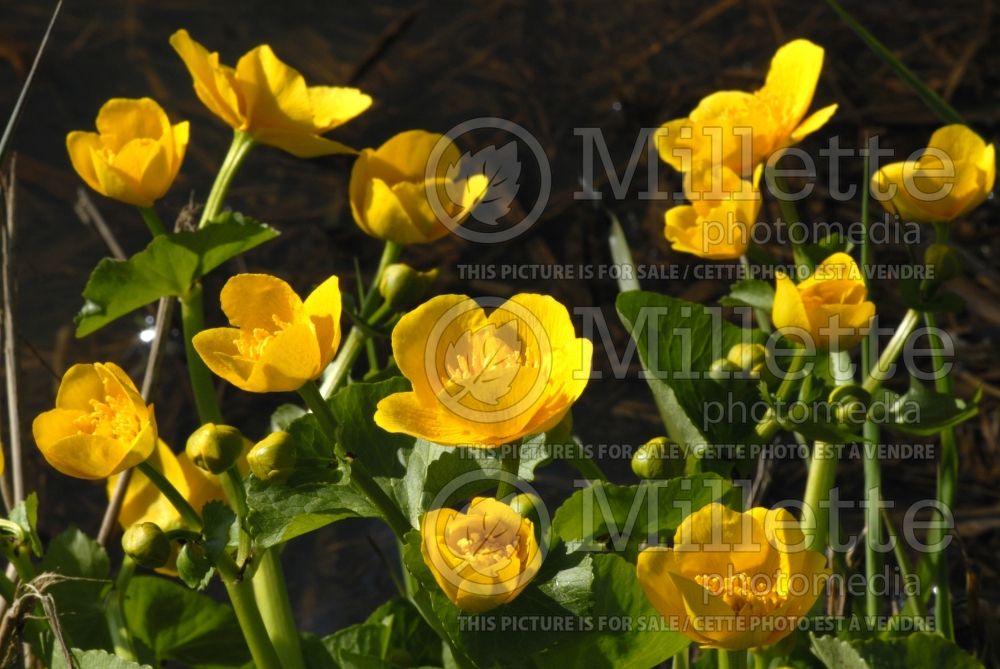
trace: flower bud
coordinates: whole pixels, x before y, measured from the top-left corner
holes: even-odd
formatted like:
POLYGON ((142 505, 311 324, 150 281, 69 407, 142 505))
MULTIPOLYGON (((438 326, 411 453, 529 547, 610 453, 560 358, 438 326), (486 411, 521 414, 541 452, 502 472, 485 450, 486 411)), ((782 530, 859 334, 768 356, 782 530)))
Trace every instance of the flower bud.
POLYGON ((508 505, 523 518, 528 518, 534 522, 538 515, 538 509, 543 508, 544 504, 540 497, 533 493, 520 493, 512 498, 508 505))
POLYGON ((269 435, 254 445, 247 456, 247 460, 251 471, 257 479, 267 483, 280 483, 286 481, 294 470, 297 456, 295 443, 289 432, 279 431, 269 435))
POLYGON ((162 530, 155 522, 143 522, 131 526, 124 534, 122 540, 122 546, 125 553, 139 564, 150 569, 156 569, 164 566, 169 560, 171 553, 171 547, 170 542, 162 530))
POLYGON ((711 365, 708 374, 711 379, 718 381, 722 381, 727 380, 742 372, 742 368, 727 358, 721 358, 714 361, 711 365))
POLYGON ((243 452, 249 442, 236 427, 207 423, 194 432, 187 440, 185 451, 189 459, 197 466, 202 469, 218 475, 224 472, 234 464, 243 452))
POLYGON ((762 344, 744 343, 740 343, 731 347, 727 355, 727 359, 744 371, 751 371, 766 362, 767 354, 766 348, 762 344))
POLYGON ((686 463, 684 458, 676 457, 677 453, 672 453, 674 446, 667 437, 657 437, 652 439, 638 449, 631 459, 631 469, 639 479, 667 479, 682 476, 685 472, 686 463))
POLYGON ((419 271, 403 263, 397 263, 387 266, 383 272, 378 288, 379 292, 392 309, 398 311, 405 310, 418 304, 424 296, 432 283, 436 280, 438 273, 437 268, 424 272, 419 271))
POLYGON ((960 275, 963 269, 963 262, 960 254, 946 244, 934 243, 927 247, 924 256, 924 262, 929 271, 927 281, 934 286, 942 284, 960 275))

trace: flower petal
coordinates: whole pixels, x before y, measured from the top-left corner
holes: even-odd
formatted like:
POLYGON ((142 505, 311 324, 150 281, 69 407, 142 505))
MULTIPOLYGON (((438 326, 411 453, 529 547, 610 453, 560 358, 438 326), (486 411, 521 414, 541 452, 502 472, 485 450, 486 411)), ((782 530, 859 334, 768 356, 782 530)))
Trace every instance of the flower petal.
POLYGON ((299 319, 303 313, 302 301, 288 283, 274 276, 265 274, 246 273, 232 276, 224 286, 220 295, 222 309, 233 326, 245 329, 259 328, 272 333, 278 324, 276 320, 285 323, 292 323, 299 319))
POLYGON ((305 312, 314 325, 321 358, 320 366, 326 368, 339 346, 341 335, 340 323, 341 309, 341 295, 338 276, 331 276, 309 294, 303 304, 305 312))
POLYGON ((220 64, 218 52, 209 53, 205 47, 192 39, 186 30, 182 29, 175 32, 170 38, 170 44, 180 56, 192 77, 196 94, 205 106, 225 122, 235 129, 245 129, 246 114, 239 93, 234 86, 235 72, 232 68, 220 64))

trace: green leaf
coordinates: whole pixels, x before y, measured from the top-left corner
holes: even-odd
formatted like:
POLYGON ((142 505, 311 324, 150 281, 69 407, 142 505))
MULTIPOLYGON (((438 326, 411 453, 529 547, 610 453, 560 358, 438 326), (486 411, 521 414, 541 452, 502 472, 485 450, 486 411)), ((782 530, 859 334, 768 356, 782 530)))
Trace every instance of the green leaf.
POLYGON ((694 449, 707 444, 746 443, 753 438, 754 423, 745 419, 750 413, 748 405, 759 400, 759 390, 754 380, 736 378, 724 381, 713 380, 707 375, 712 362, 726 354, 733 345, 744 342, 748 336, 744 330, 723 320, 718 312, 712 313, 704 306, 649 292, 629 292, 618 295, 617 308, 622 321, 637 344, 637 350, 669 437, 679 444, 694 449))
POLYGON ((303 407, 293 404, 282 404, 272 413, 270 423, 270 432, 281 431, 287 431, 292 422, 304 416, 308 413, 303 407))
POLYGON ((977 415, 982 394, 982 389, 978 390, 972 399, 968 401, 949 395, 938 393, 911 377, 910 390, 902 395, 883 389, 874 396, 871 414, 872 420, 905 433, 923 436, 933 436, 947 428, 955 426, 977 415))
POLYGON ((185 295, 195 281, 224 262, 276 237, 279 233, 271 227, 237 213, 226 213, 213 224, 197 230, 173 233, 155 237, 144 250, 126 260, 104 259, 94 269, 83 292, 85 303, 75 320, 77 326, 76 337, 85 337, 114 320, 162 297, 185 295))
POLYGON ((829 669, 871 669, 865 661, 849 642, 830 636, 817 637, 810 634, 812 643, 811 651, 829 669))
POLYGON ((191 665, 243 666, 250 658, 242 632, 231 608, 164 578, 149 576, 135 576, 130 583, 124 608, 124 615, 130 629, 136 638, 152 650, 160 662, 170 660, 191 665))
POLYGON ((385 652, 384 658, 405 667, 422 666, 442 666, 442 643, 440 638, 422 617, 414 606, 405 599, 398 598, 387 601, 377 608, 366 620, 366 624, 377 624, 390 628, 388 647, 385 652))
MULTIPOLYGON (((71 648, 76 669, 152 669, 151 665, 142 665, 118 657, 104 650, 82 650, 78 648, 71 648)), ((53 659, 52 669, 67 669, 66 661, 61 652, 57 652, 53 659)))
POLYGON ((409 382, 401 376, 377 383, 358 383, 349 385, 339 391, 328 401, 337 422, 337 440, 348 454, 362 462, 370 474, 377 480, 381 478, 401 478, 405 473, 404 464, 400 457, 400 451, 413 446, 414 438, 404 434, 388 433, 376 425, 373 420, 377 403, 389 395, 410 390, 409 382))
POLYGON ((732 284, 729 294, 720 299, 720 304, 727 307, 742 306, 765 310, 769 314, 772 308, 775 292, 771 283, 756 279, 744 279, 732 284))
POLYGON ((55 572, 66 579, 51 586, 46 590, 55 600, 61 626, 69 647, 110 648, 111 644, 105 616, 104 592, 109 583, 110 568, 108 556, 103 548, 76 528, 70 528, 51 540, 39 565, 39 572, 55 572))
POLYGON ((10 512, 9 519, 21 527, 25 533, 32 551, 35 555, 40 557, 42 553, 41 541, 37 532, 37 523, 38 501, 36 492, 31 492, 25 499, 17 504, 10 512))
POLYGON ((196 590, 202 590, 207 587, 215 573, 212 563, 205 554, 204 549, 201 545, 194 543, 188 543, 180 548, 176 562, 176 566, 179 578, 190 588, 196 590))
POLYGON ((205 554, 210 562, 215 563, 226 550, 234 531, 238 531, 234 526, 236 519, 236 514, 222 501, 212 501, 205 504, 203 511, 203 521, 204 525, 203 532, 205 539, 204 546, 205 554))
POLYGON ((658 481, 647 481, 634 485, 621 485, 599 482, 577 491, 556 510, 552 523, 553 532, 570 546, 571 550, 608 550, 623 554, 626 559, 634 562, 640 544, 654 542, 665 545, 670 543, 677 528, 685 517, 708 503, 721 500, 731 489, 729 481, 713 474, 701 474, 689 477, 658 481))
POLYGON ((593 555, 594 581, 592 586, 594 605, 588 616, 594 627, 588 634, 579 634, 564 640, 544 653, 544 666, 587 667, 613 669, 619 667, 651 667, 659 665, 691 643, 687 637, 668 628, 666 620, 653 609, 637 580, 635 566, 613 554, 593 555))

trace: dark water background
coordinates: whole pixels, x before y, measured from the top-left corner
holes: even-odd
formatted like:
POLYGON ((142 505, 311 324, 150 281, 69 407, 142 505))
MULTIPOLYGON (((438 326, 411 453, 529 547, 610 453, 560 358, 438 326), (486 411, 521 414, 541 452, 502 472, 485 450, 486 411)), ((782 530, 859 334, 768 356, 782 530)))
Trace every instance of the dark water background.
MULTIPOLYGON (((809 37, 827 48, 827 61, 814 106, 839 101, 842 109, 828 126, 805 142, 811 154, 835 133, 848 148, 875 132, 908 152, 922 146, 938 121, 822 3, 789 0, 637 1, 367 2, 142 2, 70 0, 64 8, 13 144, 18 154, 17 327, 20 345, 28 479, 42 497, 42 533, 49 537, 71 523, 96 532, 104 502, 103 486, 67 479, 45 467, 30 441, 30 418, 51 404, 58 373, 77 361, 114 360, 139 379, 148 347, 137 338, 146 312, 127 317, 84 340, 73 339, 71 325, 88 272, 108 251, 98 235, 73 213, 79 182, 63 149, 67 131, 91 128, 99 106, 110 97, 152 95, 172 116, 192 121, 192 141, 181 175, 158 209, 168 222, 190 198, 204 198, 231 132, 202 107, 166 38, 181 26, 230 64, 255 44, 268 43, 313 84, 354 84, 375 97, 373 108, 332 135, 353 147, 376 146, 396 132, 413 128, 443 131, 471 117, 498 116, 515 121, 535 134, 552 165, 553 193, 544 215, 528 233, 506 244, 478 245, 453 238, 407 251, 406 259, 417 266, 442 266, 438 291, 501 296, 529 290, 550 293, 568 305, 601 307, 620 357, 628 340, 614 313, 614 280, 461 280, 458 267, 470 264, 609 264, 606 211, 573 198, 580 179, 582 144, 574 128, 600 127, 621 175, 641 129, 683 115, 713 89, 759 87, 774 48, 795 37, 809 37)), ((301 290, 334 272, 353 286, 353 258, 373 269, 381 247, 354 226, 344 197, 351 161, 341 156, 303 162, 267 147, 254 150, 231 191, 229 204, 282 230, 281 237, 215 273, 205 286, 210 306, 225 276, 247 269, 278 273, 301 290)), ((945 2, 845 3, 934 88, 945 93, 985 136, 994 137, 1000 108, 1000 63, 993 43, 997 19, 988 2, 945 2)), ((362 619, 394 589, 371 542, 393 559, 391 534, 369 521, 346 521, 291 543, 285 558, 301 626, 321 634, 362 619)), ((971 308, 947 324, 958 334, 964 367, 957 392, 967 395, 977 383, 1000 384, 994 361, 1000 323, 995 202, 988 204, 954 232, 976 263, 972 277, 959 285, 971 308)), ((962 430, 964 464, 959 519, 968 514, 966 544, 988 592, 996 590, 994 561, 1000 504, 994 488, 999 471, 997 397, 989 392, 983 420, 962 430)), ((615 380, 600 344, 594 357, 605 378, 593 381, 575 411, 576 431, 587 443, 636 445, 660 432, 656 410, 634 364, 627 380, 615 380)), ((50 3, 1 1, 0 6, 0 110, 10 109, 50 13, 50 3)), ((683 266, 696 261, 669 251, 661 231, 666 203, 639 199, 647 164, 643 154, 626 200, 615 202, 607 191, 603 206, 620 216, 639 263, 683 266)), ((177 449, 196 423, 178 334, 174 331, 155 400, 162 433, 177 449)), ((221 387, 226 418, 253 436, 264 433, 271 408, 294 397, 251 396, 221 387)), ((886 464, 886 494, 902 502, 933 494, 931 463, 886 464)), ((143 248, 148 234, 134 209, 94 196, 94 200, 128 254, 143 248)), ((698 301, 718 299, 725 285, 715 280, 660 281, 643 287, 698 301)), ((801 462, 778 463, 769 499, 799 495, 805 480, 801 462)), ((857 219, 858 203, 827 202, 818 188, 806 211, 811 220, 857 219)), ((555 503, 573 490, 571 470, 558 464, 541 471, 538 487, 555 503)), ((847 490, 860 491, 860 463, 845 463, 840 478, 847 490)), ((629 480, 628 461, 610 457, 601 464, 619 480, 629 480)), ((902 311, 894 286, 882 298, 888 315, 902 311)), ((664 167, 658 176, 662 190, 678 190, 678 178, 664 167)), ((844 162, 853 181, 860 177, 860 160, 844 162)), ((886 258, 903 257, 898 249, 878 249, 886 258)), ((525 183, 520 198, 530 196, 538 184, 525 183)), ((961 594, 964 562, 954 574, 961 594)), ((210 307, 209 324, 220 323, 218 311, 210 307)))

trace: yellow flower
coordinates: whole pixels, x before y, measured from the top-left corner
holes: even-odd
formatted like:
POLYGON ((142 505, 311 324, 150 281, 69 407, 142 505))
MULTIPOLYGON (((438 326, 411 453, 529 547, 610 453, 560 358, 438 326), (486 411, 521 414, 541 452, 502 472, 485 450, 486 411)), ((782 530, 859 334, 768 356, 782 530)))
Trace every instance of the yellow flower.
POLYGON ((76 364, 64 374, 56 398, 55 408, 36 416, 32 426, 34 438, 45 459, 57 470, 69 476, 85 479, 102 479, 136 465, 145 460, 154 449, 157 439, 157 428, 152 405, 147 406, 131 380, 118 366, 112 363, 76 364))
POLYGON ((808 336, 818 349, 846 350, 858 343, 868 330, 869 324, 875 313, 875 305, 867 299, 867 291, 860 268, 847 253, 836 253, 817 265, 812 275, 797 285, 784 273, 778 272, 772 314, 773 324, 787 336, 801 338, 808 336))
MULTIPOLYGON (((165 476, 199 514, 207 502, 224 499, 224 493, 216 478, 195 466, 183 452, 175 455, 165 442, 158 440, 156 448, 148 459, 148 464, 165 476)), ((123 529, 142 522, 153 522, 163 529, 168 530, 185 527, 183 520, 173 505, 141 471, 135 470, 130 480, 118 519, 123 529)), ((117 475, 109 478, 107 482, 107 492, 110 499, 116 488, 118 479, 117 475)))
POLYGON ((149 207, 166 193, 176 177, 184 158, 189 138, 189 123, 185 121, 172 126, 164 110, 151 98, 130 99, 116 98, 105 103, 100 109, 96 121, 97 132, 72 131, 67 135, 66 145, 74 169, 91 188, 105 196, 140 207, 149 207))
POLYGON ((182 29, 171 35, 170 43, 183 60, 193 79, 196 94, 206 107, 234 129, 248 134, 258 142, 276 147, 296 156, 305 158, 338 153, 355 153, 352 148, 320 136, 359 115, 371 105, 371 98, 356 88, 320 86, 307 86, 301 74, 278 59, 268 44, 258 46, 241 57, 235 68, 220 64, 218 52, 210 52, 182 29))
POLYGON ((448 508, 429 511, 423 518, 421 549, 424 561, 441 588, 451 601, 464 611, 471 613, 485 612, 514 600, 538 573, 542 560, 531 520, 522 517, 509 506, 491 498, 474 498, 465 514, 448 508))
POLYGON ((353 166, 349 188, 351 209, 357 225, 369 236, 406 245, 429 242, 439 239, 464 220, 486 192, 489 179, 483 175, 474 175, 467 179, 455 179, 461 158, 458 149, 442 135, 412 129, 394 136, 377 149, 364 149, 353 166), (435 164, 428 171, 428 163, 432 158, 435 164))
POLYGON ((321 284, 303 301, 284 280, 266 274, 240 274, 229 279, 221 292, 221 307, 233 327, 214 328, 202 331, 193 337, 193 345, 205 363, 213 372, 241 389, 251 392, 277 392, 297 390, 305 383, 318 377, 333 358, 340 341, 341 296, 337 277, 331 277, 321 284))
POLYGON ((996 162, 994 144, 987 144, 980 136, 964 125, 952 124, 941 128, 934 132, 927 147, 919 159, 888 164, 880 169, 872 178, 872 192, 888 212, 908 221, 932 223, 951 221, 964 215, 981 204, 989 195, 994 187, 996 162))
POLYGON ((746 253, 750 240, 750 233, 759 213, 761 202, 758 184, 762 169, 755 170, 752 182, 744 180, 727 166, 718 167, 691 174, 685 181, 685 195, 693 204, 676 206, 665 213, 665 235, 674 250, 692 254, 709 260, 728 260, 737 259, 746 253))
POLYGON ((704 97, 688 117, 667 122, 660 128, 655 137, 661 159, 679 171, 686 172, 708 164, 723 164, 742 176, 750 176, 756 165, 764 161, 774 152, 793 145, 825 125, 837 108, 835 104, 823 108, 807 117, 825 56, 823 48, 807 40, 799 39, 784 45, 774 55, 763 87, 752 93, 740 91, 720 91, 704 97))
POLYGON ((390 432, 401 432, 446 445, 496 446, 549 430, 558 423, 585 389, 591 367, 592 343, 577 336, 566 308, 551 297, 532 294, 519 294, 499 306, 488 317, 472 297, 457 295, 437 296, 402 317, 392 333, 393 355, 403 375, 409 379, 414 390, 390 395, 379 402, 374 419, 379 426, 390 432))
POLYGON ((637 563, 638 580, 651 603, 673 628, 706 647, 739 650, 774 643, 794 631, 796 619, 806 614, 819 596, 829 575, 824 554, 805 549, 805 539, 799 525, 786 509, 770 510, 758 507, 741 514, 716 503, 711 503, 687 517, 676 531, 672 548, 652 547, 640 552, 637 563))

